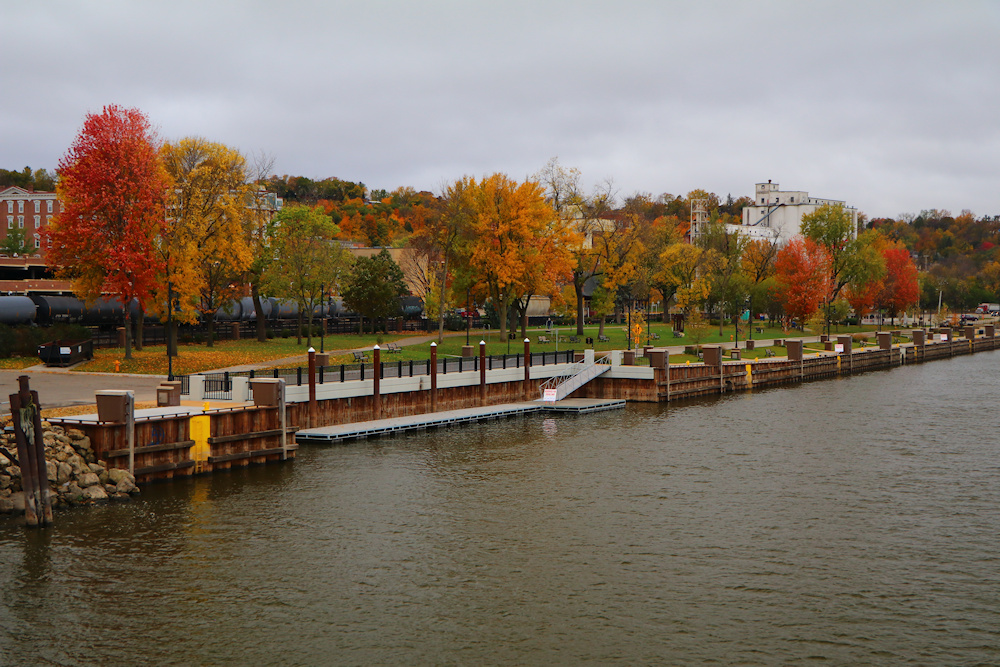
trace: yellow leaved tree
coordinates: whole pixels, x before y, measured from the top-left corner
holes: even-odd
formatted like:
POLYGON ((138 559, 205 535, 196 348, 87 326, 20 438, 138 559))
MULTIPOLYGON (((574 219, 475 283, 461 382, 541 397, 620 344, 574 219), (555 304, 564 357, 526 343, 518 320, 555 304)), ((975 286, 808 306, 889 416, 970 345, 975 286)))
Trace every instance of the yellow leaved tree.
POLYGON ((166 318, 165 307, 168 290, 173 297, 172 319, 191 323, 200 314, 208 325, 208 346, 213 344, 215 315, 221 307, 242 294, 244 287, 243 276, 253 260, 246 226, 251 216, 254 186, 248 182, 246 160, 237 150, 197 137, 189 137, 162 147, 162 160, 171 181, 167 199, 167 222, 158 250, 165 266, 157 299, 162 320, 166 318))

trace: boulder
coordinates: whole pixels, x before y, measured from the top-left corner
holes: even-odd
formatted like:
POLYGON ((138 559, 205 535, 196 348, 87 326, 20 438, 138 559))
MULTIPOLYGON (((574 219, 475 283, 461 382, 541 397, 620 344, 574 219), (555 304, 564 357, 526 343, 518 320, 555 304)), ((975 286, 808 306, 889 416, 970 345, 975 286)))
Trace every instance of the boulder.
POLYGON ((103 470, 103 468, 95 463, 88 463, 89 470, 94 473, 99 475, 103 470))
POLYGON ((116 485, 110 484, 103 484, 105 490, 109 495, 113 495, 117 493, 117 489, 116 485))
POLYGON ((117 483, 115 488, 118 493, 130 494, 138 489, 130 477, 122 477, 117 483))
POLYGON ((56 482, 59 484, 63 484, 69 481, 72 474, 72 466, 65 462, 60 461, 58 464, 57 478, 56 482))
POLYGON ((10 487, 11 483, 11 477, 8 475, 0 475, 0 489, 6 489, 10 487))
POLYGON ((14 512, 14 505, 13 501, 9 498, 0 498, 0 513, 10 513, 14 512))
POLYGON ((95 501, 103 501, 108 499, 108 495, 104 487, 98 484, 93 484, 95 485, 87 486, 83 491, 83 495, 86 500, 95 501))
POLYGON ((87 488, 97 485, 100 485, 100 480, 98 475, 92 472, 88 472, 78 476, 77 482, 80 487, 87 488))
POLYGON ((124 469, 116 468, 110 468, 108 472, 109 481, 114 484, 117 484, 126 478, 134 484, 135 480, 134 476, 124 469))
POLYGON ((25 500, 24 491, 19 491, 21 492, 14 493, 8 498, 12 503, 15 512, 25 512, 25 500))
POLYGON ((46 460, 46 468, 47 478, 50 483, 53 483, 57 482, 58 464, 56 461, 50 460, 46 460))
POLYGON ((77 428, 70 428, 66 433, 68 437, 72 440, 77 441, 87 438, 83 431, 77 428))
POLYGON ((12 465, 7 468, 7 474, 11 476, 11 478, 21 478, 21 470, 19 466, 12 465))

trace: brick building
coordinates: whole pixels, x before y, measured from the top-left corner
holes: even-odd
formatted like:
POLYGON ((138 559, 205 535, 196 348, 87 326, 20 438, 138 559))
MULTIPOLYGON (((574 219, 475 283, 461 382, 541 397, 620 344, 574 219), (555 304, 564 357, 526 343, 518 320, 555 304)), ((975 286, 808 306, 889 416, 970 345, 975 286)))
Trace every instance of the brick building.
MULTIPOLYGON (((52 218, 59 210, 60 205, 55 192, 34 192, 12 185, 0 191, 0 244, 4 243, 12 234, 23 233, 26 251, 17 255, 37 256, 44 259, 48 245, 44 240, 44 232, 52 218)), ((0 256, 5 255, 11 257, 13 253, 0 249, 0 256)))

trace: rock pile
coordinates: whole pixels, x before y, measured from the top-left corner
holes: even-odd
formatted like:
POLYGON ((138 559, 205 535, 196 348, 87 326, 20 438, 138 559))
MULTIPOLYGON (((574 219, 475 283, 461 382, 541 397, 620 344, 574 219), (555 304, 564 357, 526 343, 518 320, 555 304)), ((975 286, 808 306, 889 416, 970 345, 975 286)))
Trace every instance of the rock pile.
MULTIPOLYGON (((128 499, 139 491, 134 478, 128 471, 114 468, 109 469, 104 461, 96 460, 89 438, 79 429, 67 429, 43 420, 42 425, 48 478, 53 508, 128 499)), ((0 513, 22 513, 25 505, 21 482, 21 469, 0 450, 0 513)), ((13 433, 4 433, 0 438, 0 444, 11 456, 16 456, 16 445, 13 433)))

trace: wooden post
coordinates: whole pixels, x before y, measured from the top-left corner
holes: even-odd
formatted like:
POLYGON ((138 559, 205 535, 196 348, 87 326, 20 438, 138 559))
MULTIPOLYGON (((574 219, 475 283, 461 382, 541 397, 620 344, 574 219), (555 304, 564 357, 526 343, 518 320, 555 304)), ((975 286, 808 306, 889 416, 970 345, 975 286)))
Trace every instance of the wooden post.
POLYGON ((316 396, 316 353, 314 348, 310 347, 308 350, 308 383, 309 423, 311 428, 316 421, 316 411, 317 407, 316 396))
POLYGON ((524 391, 525 401, 530 397, 530 368, 531 362, 530 343, 530 339, 526 337, 523 342, 524 344, 524 391))
POLYGON ((40 413, 40 406, 37 393, 29 389, 29 376, 19 376, 19 393, 9 395, 18 456, 18 463, 21 470, 25 507, 26 525, 32 526, 52 524, 52 513, 40 413))
POLYGON ((435 341, 430 344, 431 351, 430 376, 430 385, 431 383, 430 394, 431 412, 436 411, 437 395, 437 345, 435 341))
POLYGON ((129 452, 129 473, 134 476, 135 444, 135 409, 134 392, 128 389, 125 393, 125 422, 126 436, 129 452))
POLYGON ((279 378, 277 382, 279 423, 281 431, 282 460, 288 460, 288 455, 287 422, 285 392, 285 379, 279 378))
POLYGON ((479 355, 480 377, 480 402, 482 406, 486 406, 486 354, 485 356, 486 344, 482 339, 479 344, 479 355))
POLYGON ((381 369, 380 350, 380 345, 375 345, 373 349, 373 376, 374 380, 373 391, 373 419, 381 419, 380 390, 381 369))

